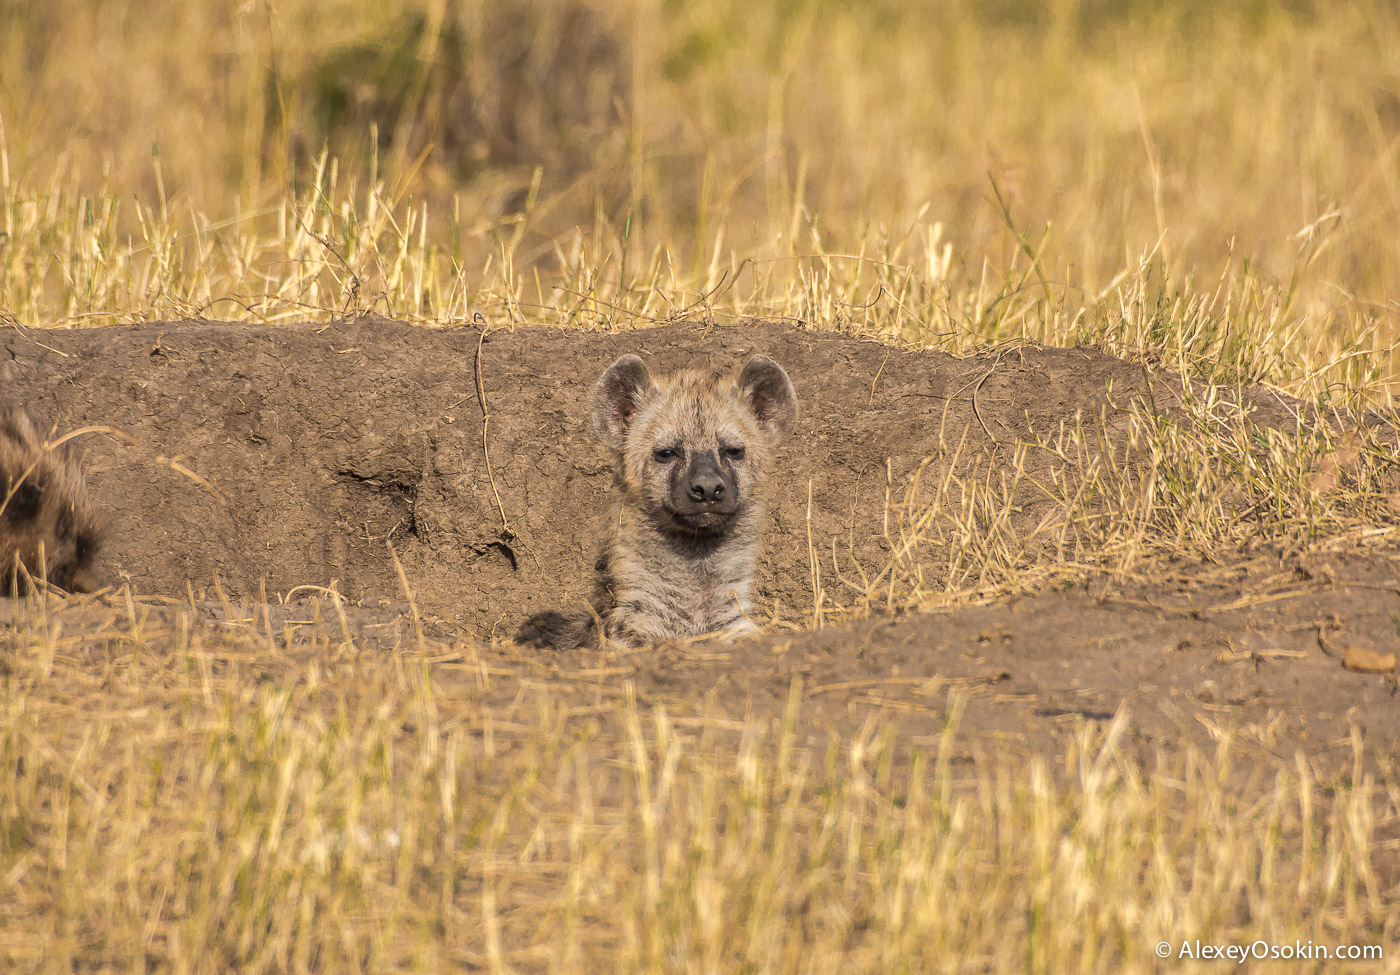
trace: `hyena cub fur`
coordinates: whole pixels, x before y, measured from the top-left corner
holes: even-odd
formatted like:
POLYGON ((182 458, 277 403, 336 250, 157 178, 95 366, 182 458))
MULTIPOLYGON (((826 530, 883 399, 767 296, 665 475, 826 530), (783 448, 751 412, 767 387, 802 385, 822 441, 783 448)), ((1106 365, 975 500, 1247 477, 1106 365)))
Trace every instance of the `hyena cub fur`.
POLYGON ((67 445, 49 449, 25 413, 14 407, 0 404, 0 595, 17 595, 26 587, 25 578, 46 579, 50 583, 69 592, 94 589, 91 567, 101 539, 100 526, 88 498, 80 468, 67 445))
POLYGON ((521 641, 562 648, 600 644, 602 637, 627 647, 718 632, 734 635, 754 628, 745 615, 765 516, 764 490, 777 445, 792 432, 798 417, 797 396, 785 371, 769 358, 755 354, 737 375, 723 376, 687 369, 654 380, 638 356, 626 355, 610 365, 593 390, 591 417, 595 432, 613 452, 615 467, 613 501, 599 558, 591 611, 574 617, 552 612, 532 616, 520 633, 521 641))

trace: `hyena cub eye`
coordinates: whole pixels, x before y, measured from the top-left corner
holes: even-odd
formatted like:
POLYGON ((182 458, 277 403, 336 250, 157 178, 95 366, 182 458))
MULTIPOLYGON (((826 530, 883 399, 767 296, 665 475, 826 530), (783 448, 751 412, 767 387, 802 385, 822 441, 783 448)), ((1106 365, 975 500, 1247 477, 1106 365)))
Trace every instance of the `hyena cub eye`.
POLYGON ((678 451, 674 448, 656 448, 653 453, 653 458, 656 462, 664 464, 670 462, 678 457, 678 451))
POLYGON ((745 446, 728 446, 723 448, 723 453, 727 458, 737 461, 743 460, 746 454, 745 446))

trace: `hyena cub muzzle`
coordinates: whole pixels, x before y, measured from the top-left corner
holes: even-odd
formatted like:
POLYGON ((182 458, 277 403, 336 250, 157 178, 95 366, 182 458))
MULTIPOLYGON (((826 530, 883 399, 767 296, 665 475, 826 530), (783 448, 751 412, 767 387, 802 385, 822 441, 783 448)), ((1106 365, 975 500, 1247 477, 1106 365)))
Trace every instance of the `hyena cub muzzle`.
POLYGON ((540 613, 528 620, 516 639, 562 649, 610 641, 627 646, 714 633, 737 633, 753 628, 745 616, 765 513, 764 493, 776 446, 793 431, 798 415, 797 394, 780 365, 764 356, 753 356, 737 375, 723 376, 687 369, 654 380, 639 356, 627 355, 614 362, 599 379, 593 391, 592 420, 595 431, 613 453, 615 471, 613 501, 598 562, 595 589, 588 612, 578 614, 540 613))
POLYGON ((23 411, 0 404, 0 595, 17 595, 29 587, 27 579, 42 580, 67 591, 88 591, 94 588, 92 564, 101 540, 100 526, 89 501, 80 469, 66 445, 50 449, 23 411))

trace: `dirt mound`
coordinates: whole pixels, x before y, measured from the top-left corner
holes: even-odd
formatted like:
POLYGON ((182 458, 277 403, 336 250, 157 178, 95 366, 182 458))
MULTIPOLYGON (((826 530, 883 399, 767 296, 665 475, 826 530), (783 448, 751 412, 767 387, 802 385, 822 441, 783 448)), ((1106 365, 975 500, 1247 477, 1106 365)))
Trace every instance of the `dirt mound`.
MULTIPOLYGON (((12 390, 40 420, 62 432, 89 425, 112 426, 141 446, 99 436, 84 438, 89 484, 112 524, 99 575, 147 593, 183 594, 188 579, 197 593, 218 581, 232 595, 257 592, 262 579, 271 593, 334 580, 351 599, 376 599, 402 592, 386 541, 396 548, 421 609, 487 635, 510 627, 527 612, 562 604, 584 593, 609 476, 608 459, 586 424, 588 399, 594 379, 619 354, 638 351, 658 370, 766 353, 789 370, 804 405, 801 426, 782 452, 758 598, 782 616, 801 612, 813 599, 808 544, 828 552, 834 541, 859 564, 877 569, 887 560, 884 518, 887 483, 899 490, 918 463, 945 450, 1009 458, 1015 439, 1107 413, 1109 430, 1124 422, 1105 400, 1110 383, 1119 402, 1147 386, 1143 369, 1091 350, 1026 349, 963 360, 763 322, 722 328, 679 325, 619 334, 536 328, 432 330, 370 317, 331 325, 258 326, 197 322, 71 332, 0 331, 0 355, 13 360, 12 390), (490 413, 485 423, 478 380, 490 413)), ((1039 513, 1032 507, 1016 517, 1031 526, 1039 513)), ((1051 461, 1030 457, 1031 473, 1051 461)))
MULTIPOLYGON (((766 353, 788 369, 803 403, 800 428, 781 450, 757 599, 780 616, 800 620, 814 605, 812 558, 878 571, 891 557, 886 491, 902 492, 926 457, 940 475, 992 476, 1015 459, 1026 476, 1045 478, 1062 458, 1023 445, 1079 422, 1114 444, 1126 434, 1132 398, 1170 398, 1145 369, 1090 350, 1017 349, 962 359, 767 323, 720 327, 681 325, 617 334, 539 328, 435 330, 366 317, 330 325, 257 326, 196 322, 70 332, 0 331, 0 362, 9 362, 7 392, 60 432, 100 425, 122 436, 84 435, 88 481, 111 526, 97 575, 141 593, 228 609, 224 597, 258 603, 305 585, 329 585, 365 605, 349 617, 372 647, 397 649, 411 632, 391 543, 432 637, 506 635, 530 612, 564 606, 584 595, 611 471, 589 427, 587 403, 594 380, 618 354, 639 351, 657 371, 766 353)), ((1348 750, 1347 728, 1357 724, 1374 743, 1396 740, 1395 675, 1348 672, 1342 660, 1356 650, 1382 660, 1395 651, 1400 592, 1395 555, 1378 549, 1328 557, 1258 557, 1225 567, 1194 566, 940 614, 875 620, 733 644, 573 658, 502 646, 522 677, 580 667, 581 695, 617 691, 623 681, 686 708, 781 714, 794 677, 807 686, 811 727, 856 727, 872 710, 901 714, 913 744, 936 742, 956 691, 965 701, 964 728, 1031 747, 1129 706, 1139 747, 1211 738, 1234 726, 1256 747, 1271 752, 1348 750)), ((1030 537, 1045 513, 1031 501, 1006 513, 1014 535, 1030 537)), ((1250 404, 1265 423, 1289 422, 1288 405, 1259 393, 1250 404)), ((278 608, 262 605, 233 615, 266 622, 268 645, 281 641, 278 608)), ((99 596, 101 621, 128 604, 99 596)), ((848 584, 826 572, 828 595, 848 584)), ((90 611, 75 603, 72 633, 90 611)))

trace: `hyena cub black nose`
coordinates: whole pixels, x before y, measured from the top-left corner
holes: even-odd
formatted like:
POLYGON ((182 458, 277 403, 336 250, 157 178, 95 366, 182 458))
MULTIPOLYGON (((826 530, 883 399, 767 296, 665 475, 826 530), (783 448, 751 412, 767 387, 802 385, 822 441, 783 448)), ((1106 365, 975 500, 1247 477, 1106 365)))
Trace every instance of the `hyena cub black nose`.
POLYGON ((27 578, 42 579, 70 592, 93 589, 92 564, 101 540, 101 529, 88 497, 81 472, 67 445, 54 449, 45 444, 25 413, 16 408, 0 405, 0 595, 17 595, 27 587, 27 578))
POLYGON ((595 383, 591 415, 596 434, 612 450, 615 476, 612 502, 589 610, 580 614, 541 613, 528 620, 516 638, 522 642, 565 648, 600 643, 603 638, 627 646, 714 633, 734 633, 753 628, 745 616, 765 517, 764 490, 777 445, 793 431, 798 417, 797 396, 785 371, 767 356, 753 356, 738 373, 725 376, 686 369, 654 380, 640 358, 632 354, 616 360, 595 383))
POLYGON ((735 495, 733 481, 720 468, 713 453, 706 452, 696 457, 688 468, 685 480, 687 484, 686 500, 698 505, 706 505, 716 508, 720 505, 733 506, 735 495))

